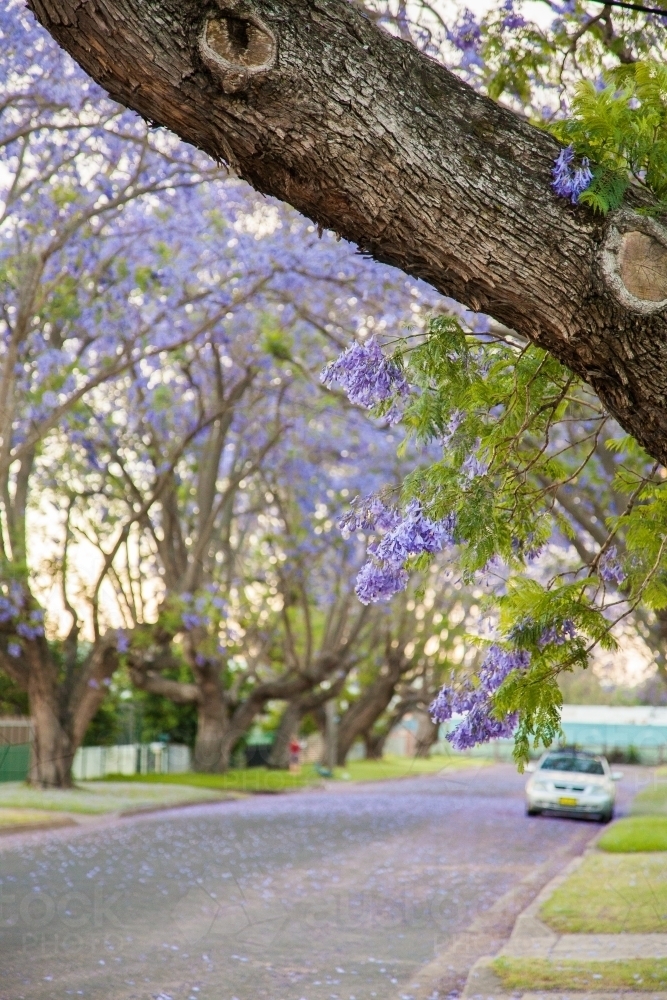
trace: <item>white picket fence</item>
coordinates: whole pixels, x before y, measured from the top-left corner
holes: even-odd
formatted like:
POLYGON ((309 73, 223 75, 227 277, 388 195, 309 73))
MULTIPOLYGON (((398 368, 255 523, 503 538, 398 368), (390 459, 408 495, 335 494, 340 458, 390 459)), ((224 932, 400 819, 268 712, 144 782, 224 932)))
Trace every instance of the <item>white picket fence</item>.
POLYGON ((132 744, 106 747, 90 746, 79 748, 75 754, 72 773, 75 781, 100 779, 112 774, 131 776, 137 774, 157 774, 184 773, 190 771, 192 765, 190 748, 184 745, 156 743, 148 744, 132 744))

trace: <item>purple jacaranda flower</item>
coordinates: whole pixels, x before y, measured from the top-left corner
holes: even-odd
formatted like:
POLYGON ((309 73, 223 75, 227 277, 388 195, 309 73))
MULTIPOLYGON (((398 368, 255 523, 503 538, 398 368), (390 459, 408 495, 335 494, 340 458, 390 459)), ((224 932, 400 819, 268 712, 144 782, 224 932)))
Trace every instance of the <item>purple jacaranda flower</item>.
POLYGON ((400 522, 401 518, 399 511, 395 508, 390 508, 377 496, 372 494, 364 498, 357 497, 352 500, 349 511, 337 522, 345 538, 357 531, 389 530, 400 522))
MULTIPOLYGON (((409 577, 403 565, 410 558, 425 554, 435 554, 453 542, 457 519, 453 513, 439 521, 434 521, 424 515, 419 501, 411 501, 402 516, 386 509, 378 512, 382 522, 391 525, 378 540, 371 543, 367 549, 370 557, 357 576, 356 592, 363 604, 388 599, 407 586, 409 577)), ((364 515, 359 507, 360 516, 364 515)))
POLYGON ((607 584, 615 584, 618 586, 622 585, 626 578, 626 575, 622 568, 618 559, 616 546, 612 546, 601 557, 598 568, 600 577, 607 584))
POLYGON ((500 720, 490 715, 481 704, 467 714, 465 718, 446 738, 456 751, 463 751, 499 738, 511 738, 517 725, 518 717, 516 713, 511 714, 500 720))
POLYGON ((446 449, 449 445, 456 432, 463 421, 465 414, 460 410, 455 410, 452 414, 443 434, 441 441, 443 449, 446 449))
POLYGON ((126 633, 120 632, 117 637, 116 642, 116 648, 119 654, 123 655, 129 651, 130 645, 130 640, 126 633))
POLYGON ((552 186, 557 195, 571 199, 572 205, 577 203, 581 194, 590 186, 593 177, 588 158, 583 157, 579 167, 574 167, 574 148, 570 145, 561 151, 556 159, 552 173, 552 186))
POLYGON ((33 640, 43 635, 44 630, 42 625, 31 625, 25 622, 19 622, 16 628, 16 634, 28 640, 33 640))
POLYGON ((479 441, 475 444, 474 448, 466 458, 462 464, 461 471, 465 476, 469 480, 483 476, 488 472, 488 463, 478 457, 476 451, 479 446, 479 441))
POLYGON ((560 625, 552 625, 544 629, 538 641, 539 648, 544 648, 549 645, 555 645, 559 646, 564 645, 568 639, 572 639, 576 637, 576 628, 573 622, 568 619, 560 625))
POLYGON ((191 631, 203 624, 203 620, 201 616, 193 612, 184 612, 181 617, 184 629, 187 631, 191 631))
POLYGON ((457 24, 451 29, 447 31, 449 41, 459 49, 464 52, 477 52, 481 38, 481 28, 474 15, 470 9, 466 8, 457 24))
POLYGON ((506 0, 502 9, 506 12, 501 24, 502 28, 509 30, 514 30, 525 26, 526 22, 524 18, 520 14, 515 11, 514 4, 514 0, 506 0))
POLYGON ((409 580, 408 572, 401 567, 380 564, 371 559, 361 569, 358 574, 355 589, 358 598, 363 604, 367 604, 390 600, 397 593, 405 589, 409 580))
POLYGON ((374 337, 370 337, 364 344, 355 343, 334 361, 328 364, 321 373, 321 381, 329 387, 334 381, 341 385, 351 402, 369 409, 380 403, 408 394, 409 388, 403 372, 393 361, 385 357, 380 346, 374 337))
POLYGON ((422 553, 435 554, 453 541, 456 520, 453 513, 441 521, 435 522, 423 515, 419 501, 412 501, 406 509, 404 518, 388 531, 377 544, 368 548, 376 559, 389 565, 402 566, 409 557, 421 555, 422 553))
POLYGON ((18 658, 22 655, 22 650, 21 646, 17 643, 13 642, 9 642, 7 648, 8 655, 13 658, 18 658))
POLYGON ((489 647, 478 673, 481 689, 490 695, 496 691, 511 672, 515 670, 526 670, 530 664, 530 653, 526 650, 512 648, 506 649, 496 644, 489 647))
POLYGON ((493 695, 513 671, 525 671, 530 665, 531 659, 529 651, 512 648, 504 648, 495 643, 489 648, 477 675, 477 684, 466 678, 456 687, 452 685, 443 687, 430 707, 431 718, 436 724, 448 721, 455 714, 464 714, 464 720, 446 737, 456 749, 463 750, 494 738, 509 737, 516 725, 517 717, 513 714, 499 721, 493 713, 493 695))

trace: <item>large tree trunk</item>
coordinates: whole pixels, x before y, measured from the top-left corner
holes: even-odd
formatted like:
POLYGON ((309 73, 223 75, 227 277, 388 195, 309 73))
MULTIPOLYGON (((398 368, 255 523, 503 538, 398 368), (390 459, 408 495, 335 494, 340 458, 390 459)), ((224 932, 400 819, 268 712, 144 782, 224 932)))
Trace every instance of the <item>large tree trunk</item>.
POLYGON ((276 732, 268 763, 269 768, 282 769, 288 769, 290 760, 290 742, 297 733, 302 718, 305 713, 302 707, 300 699, 296 699, 286 705, 276 732))
POLYGON ((343 766, 355 741, 371 730, 375 722, 386 709, 391 701, 402 673, 410 664, 399 656, 391 658, 383 667, 377 678, 362 692, 360 696, 343 715, 339 724, 337 753, 339 766, 343 766))
POLYGON ((667 229, 627 209, 604 219, 553 194, 550 173, 559 147, 553 138, 475 91, 406 42, 387 35, 346 0, 222 0, 216 5, 193 0, 58 0, 28 0, 43 25, 113 97, 219 159, 261 191, 287 201, 322 225, 357 243, 364 252, 420 278, 472 308, 486 312, 545 347, 593 386, 614 416, 654 457, 667 464, 667 229))
POLYGON ((78 662, 76 654, 76 628, 71 658, 65 653, 65 677, 62 676, 62 665, 56 662, 44 637, 23 642, 21 656, 17 659, 0 653, 0 667, 27 692, 33 724, 33 741, 28 782, 36 787, 49 788, 72 788, 72 765, 76 751, 82 742, 89 724, 106 695, 106 685, 117 665, 117 654, 113 643, 103 640, 93 648, 83 663, 78 662))
POLYGON ((418 723, 418 727, 416 735, 416 742, 415 755, 419 758, 427 758, 433 745, 437 742, 439 733, 439 725, 433 722, 427 712, 423 711, 416 712, 418 723))
POLYGON ((378 732, 373 729, 362 734, 365 748, 365 757, 369 760, 381 760, 384 753, 384 747, 389 732, 378 732))
POLYGON ((71 788, 73 784, 71 770, 76 749, 67 719, 61 717, 58 692, 50 682, 44 671, 31 674, 29 689, 30 706, 33 723, 33 742, 30 761, 29 782, 36 787, 47 788, 71 788))

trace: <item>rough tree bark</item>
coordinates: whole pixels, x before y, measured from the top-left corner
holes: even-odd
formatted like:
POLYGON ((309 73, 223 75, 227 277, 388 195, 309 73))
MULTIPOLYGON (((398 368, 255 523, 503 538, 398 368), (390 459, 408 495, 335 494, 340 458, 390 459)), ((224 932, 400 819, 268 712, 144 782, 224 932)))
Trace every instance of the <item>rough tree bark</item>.
POLYGON ((284 769, 289 768, 289 746, 292 739, 297 735, 299 727, 304 717, 310 713, 317 713, 329 699, 337 697, 344 685, 350 665, 346 664, 339 672, 336 681, 326 689, 319 688, 313 691, 308 691, 289 702, 286 706, 277 729, 268 764, 269 768, 284 769))
POLYGON ((418 725, 416 736, 415 756, 419 758, 427 758, 433 745, 438 741, 439 725, 431 720, 430 716, 427 711, 422 710, 417 713, 418 725))
POLYGON ((357 700, 345 711, 339 722, 337 752, 339 766, 343 766, 355 741, 371 730, 376 721, 389 705, 401 677, 411 665, 411 661, 407 660, 399 651, 388 650, 384 664, 375 680, 365 688, 357 700))
POLYGON ((228 769, 232 752, 236 744, 250 727, 267 702, 273 700, 292 701, 321 681, 322 677, 299 674, 290 674, 276 680, 259 683, 243 700, 224 690, 220 680, 221 664, 212 662, 192 666, 196 683, 185 683, 164 677, 158 668, 138 654, 129 653, 130 671, 133 684, 142 690, 168 698, 176 703, 197 705, 198 724, 193 763, 196 771, 207 773, 222 773, 228 769))
POLYGON ((45 638, 24 641, 22 655, 16 659, 0 651, 0 668, 28 693, 33 725, 33 744, 30 763, 29 783, 37 787, 46 788, 72 788, 72 765, 75 753, 82 742, 87 728, 106 695, 106 684, 117 668, 118 658, 114 643, 102 639, 81 664, 65 655, 64 670, 54 657, 45 638))
POLYGON ((219 159, 261 191, 289 202, 322 226, 333 229, 371 255, 423 279, 472 308, 484 311, 545 347, 593 386, 611 413, 659 460, 667 463, 667 229, 627 208, 605 220, 554 195, 549 184, 558 145, 552 138, 478 93, 407 43, 384 33, 345 0, 194 0, 28 0, 42 24, 114 98, 219 159))

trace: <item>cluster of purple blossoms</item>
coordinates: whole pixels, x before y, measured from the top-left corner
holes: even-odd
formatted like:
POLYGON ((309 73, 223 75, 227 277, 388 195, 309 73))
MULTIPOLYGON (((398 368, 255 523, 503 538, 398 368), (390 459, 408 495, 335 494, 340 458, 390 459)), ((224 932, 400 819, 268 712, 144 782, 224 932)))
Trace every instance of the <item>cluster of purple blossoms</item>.
POLYGON ((626 578, 626 576, 619 562, 616 547, 612 546, 601 557, 598 568, 600 576, 604 583, 609 584, 622 585, 626 578))
POLYGON ((0 594, 0 624, 5 624, 20 616, 23 600, 22 589, 12 582, 7 595, 0 594))
POLYGON ((505 13, 502 23, 502 28, 509 30, 515 30, 525 26, 527 23, 521 14, 517 13, 514 8, 514 0, 506 0, 502 8, 505 13))
POLYGON ((348 537, 356 531, 386 531, 396 526, 401 520, 400 514, 396 508, 388 508, 376 494, 372 494, 363 498, 356 497, 352 500, 349 511, 339 520, 339 526, 344 537, 348 537))
MULTIPOLYGON (((385 357, 380 346, 374 337, 370 337, 365 343, 354 343, 335 360, 327 365, 321 373, 321 381, 329 387, 334 382, 340 384, 351 402, 369 409, 381 403, 409 394, 408 384, 403 373, 396 363, 385 357)), ((401 417, 395 406, 391 414, 391 419, 395 422, 401 417)))
POLYGON ((576 204, 580 196, 591 184, 593 177, 588 158, 583 157, 579 167, 574 167, 574 148, 570 145, 560 152, 555 162, 552 173, 553 178, 552 186, 557 195, 571 199, 572 204, 576 204))
POLYGON ((128 635, 124 632, 120 632, 117 637, 116 644, 116 648, 118 653, 122 655, 127 653, 130 648, 130 639, 128 635))
POLYGON ((16 629, 16 634, 28 640, 34 640, 44 634, 44 615, 43 611, 37 609, 31 611, 27 621, 22 621, 17 624, 16 629))
POLYGON ((573 622, 568 618, 560 626, 552 625, 544 629, 538 641, 539 648, 544 648, 549 645, 553 645, 562 646, 570 639, 576 638, 576 628, 573 622))
POLYGON ((455 714, 465 715, 463 720, 446 738, 456 750, 464 750, 496 738, 510 738, 516 726, 517 717, 514 713, 499 721, 492 713, 493 707, 492 698, 505 679, 515 670, 527 670, 531 661, 530 653, 525 650, 512 649, 507 650, 495 644, 490 647, 477 675, 477 686, 467 679, 459 688, 444 686, 430 707, 430 714, 435 723, 447 722, 455 714))
POLYGON ((484 476, 488 471, 488 463, 479 458, 473 450, 466 458, 462 464, 461 470, 467 480, 471 481, 476 478, 484 476))
POLYGON ((404 564, 409 558, 425 554, 435 554, 453 542, 456 523, 455 515, 451 514, 439 521, 434 521, 424 515, 418 501, 411 502, 402 516, 397 510, 386 508, 378 498, 370 497, 356 505, 354 510, 343 519, 341 525, 346 532, 358 529, 383 531, 380 538, 368 546, 369 558, 358 574, 355 590, 361 602, 367 604, 389 599, 407 586, 409 577, 404 564))
MULTIPOLYGON (((13 580, 4 595, 0 593, 0 625, 9 625, 16 635, 27 640, 34 640, 44 635, 44 612, 39 609, 33 609, 25 617, 24 606, 24 596, 21 586, 13 580)), ((8 644, 7 653, 14 658, 21 656, 22 648, 19 643, 12 641, 8 644)))
POLYGON ((534 544, 534 536, 531 532, 525 539, 512 538, 512 548, 515 554, 519 556, 523 556, 528 562, 533 562, 540 556, 543 550, 544 546, 534 544))
POLYGON ((460 50, 464 52, 477 52, 481 39, 481 28, 474 15, 470 9, 466 8, 459 22, 451 29, 447 33, 449 41, 453 44, 460 50))

